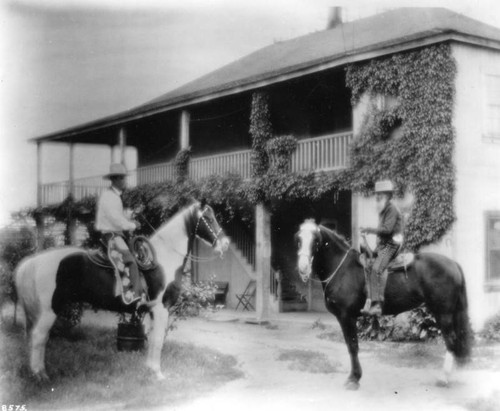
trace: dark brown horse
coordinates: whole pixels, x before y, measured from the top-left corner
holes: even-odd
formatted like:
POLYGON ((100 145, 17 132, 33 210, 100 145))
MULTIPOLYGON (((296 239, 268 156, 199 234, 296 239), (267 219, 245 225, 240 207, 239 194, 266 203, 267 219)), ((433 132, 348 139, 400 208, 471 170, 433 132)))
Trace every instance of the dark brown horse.
MULTIPOLYGON (((447 351, 445 357, 443 375, 439 381, 442 385, 448 383, 454 360, 463 364, 470 354, 470 332, 467 299, 464 276, 460 266, 452 260, 444 256, 431 253, 416 254, 415 261, 407 269, 407 273, 403 270, 389 274, 385 292, 384 315, 393 315, 410 310, 424 303, 434 315, 443 335, 447 351)), ((303 281, 308 281, 313 274, 322 282, 326 308, 337 318, 341 326, 351 359, 351 371, 345 384, 347 389, 358 389, 362 371, 358 356, 358 341, 356 323, 366 299, 364 270, 359 261, 359 252, 351 247, 344 239, 335 232, 310 220, 305 220, 296 236, 298 243, 298 271, 303 281)))
MULTIPOLYGON (((49 332, 56 318, 68 303, 77 302, 87 302, 98 308, 120 312, 130 312, 135 310, 134 306, 125 306, 121 297, 115 295, 115 281, 113 271, 97 266, 91 262, 85 250, 74 248, 62 248, 49 250, 26 259, 18 266, 16 274, 16 283, 19 299, 25 311, 27 331, 31 339, 30 367, 34 375, 39 379, 48 379, 45 369, 45 347, 49 336, 49 332)), ((195 203, 178 212, 150 238, 150 242, 156 252, 158 267, 144 274, 150 298, 148 309, 152 317, 152 321, 146 365, 155 373, 158 379, 164 378, 160 368, 160 358, 169 317, 169 307, 175 303, 179 289, 175 283, 176 275, 182 267, 195 236, 214 246, 214 251, 222 253, 227 250, 229 243, 218 223, 211 207, 205 204, 195 203)))

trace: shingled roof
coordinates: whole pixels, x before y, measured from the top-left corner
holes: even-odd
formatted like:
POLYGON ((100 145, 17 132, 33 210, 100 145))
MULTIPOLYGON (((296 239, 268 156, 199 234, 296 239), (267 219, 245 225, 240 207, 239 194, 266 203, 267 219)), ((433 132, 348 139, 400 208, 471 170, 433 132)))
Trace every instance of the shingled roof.
POLYGON ((198 102, 236 93, 326 69, 410 49, 447 41, 458 41, 492 48, 500 49, 500 29, 494 27, 449 10, 438 8, 401 8, 351 22, 341 24, 332 29, 321 31, 270 45, 165 94, 147 103, 123 112, 69 129, 34 139, 36 141, 49 141, 66 140, 79 134, 121 124, 150 115, 191 105, 198 102))

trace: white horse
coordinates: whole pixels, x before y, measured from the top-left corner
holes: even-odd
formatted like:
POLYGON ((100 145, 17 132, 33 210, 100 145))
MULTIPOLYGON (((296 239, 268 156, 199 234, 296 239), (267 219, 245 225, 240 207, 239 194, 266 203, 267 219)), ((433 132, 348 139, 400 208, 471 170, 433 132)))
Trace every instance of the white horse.
MULTIPOLYGON (((131 312, 135 310, 135 305, 124 305, 120 297, 114 297, 114 277, 111 271, 93 264, 84 250, 75 247, 48 250, 30 257, 22 261, 16 271, 15 278, 19 301, 25 312, 27 336, 31 337, 30 362, 31 370, 36 378, 42 380, 49 379, 45 370, 45 349, 51 327, 66 304, 73 302, 87 302, 98 308, 120 312, 131 312)), ((175 281, 176 273, 183 265, 195 236, 214 246, 214 251, 223 254, 229 246, 229 240, 224 234, 217 221, 211 207, 196 203, 179 211, 151 237, 150 241, 156 252, 158 268, 144 273, 150 299, 148 309, 152 319, 146 364, 154 373, 159 380, 164 379, 160 366, 160 358, 164 340, 168 327, 169 313, 168 309, 176 302, 180 292, 179 286, 175 281)))

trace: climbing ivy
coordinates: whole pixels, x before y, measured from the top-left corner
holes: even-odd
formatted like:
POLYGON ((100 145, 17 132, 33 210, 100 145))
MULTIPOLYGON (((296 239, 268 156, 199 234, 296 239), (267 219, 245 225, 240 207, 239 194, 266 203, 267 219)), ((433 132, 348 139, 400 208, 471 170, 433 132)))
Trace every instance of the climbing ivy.
POLYGON ((351 165, 342 178, 353 190, 368 193, 372 192, 375 180, 389 178, 395 182, 399 194, 410 191, 415 198, 409 220, 406 225, 406 245, 412 250, 437 241, 449 230, 455 219, 453 203, 455 188, 455 175, 453 163, 454 137, 455 133, 452 123, 456 67, 449 44, 442 44, 385 58, 373 60, 368 63, 351 65, 347 69, 346 81, 352 92, 352 104, 358 103, 365 94, 369 96, 370 103, 359 134, 353 143, 351 151, 351 165), (389 96, 395 104, 388 107, 380 107, 376 105, 377 96, 389 96))
POLYGON ((252 98, 250 120, 250 126, 249 131, 252 138, 252 151, 251 155, 252 173, 252 178, 258 178, 265 174, 269 166, 269 159, 266 150, 266 144, 272 137, 272 131, 269 106, 269 97, 267 93, 263 92, 254 92, 252 98))
MULTIPOLYGON (((246 181, 236 175, 213 175, 196 182, 189 179, 188 172, 189 150, 182 150, 176 158, 177 180, 140 186, 128 191, 125 197, 126 205, 132 208, 141 207, 148 224, 142 226, 143 233, 152 232, 150 226, 157 227, 184 205, 196 198, 204 198, 216 208, 223 223, 235 218, 249 222, 253 217, 252 206, 264 201, 275 212, 285 203, 305 199, 315 201, 334 191, 347 190, 369 194, 373 193, 374 181, 388 177, 395 182, 398 195, 411 191, 415 200, 406 226, 406 245, 412 249, 437 241, 449 230, 455 218, 453 207, 455 173, 452 160, 454 145, 454 131, 452 123, 456 67, 449 45, 443 44, 349 66, 346 71, 346 81, 352 92, 352 104, 357 104, 366 93, 371 99, 360 131, 351 147, 349 169, 340 172, 318 173, 293 173, 289 171, 290 157, 298 144, 293 136, 272 137, 268 94, 261 92, 253 93, 250 126, 252 141, 252 179, 246 181), (387 96, 395 103, 383 107, 377 106, 377 96, 387 96)), ((70 212, 92 231, 96 199, 90 197, 79 201, 67 201, 60 205, 30 210, 31 214, 54 215, 62 219, 70 212)))

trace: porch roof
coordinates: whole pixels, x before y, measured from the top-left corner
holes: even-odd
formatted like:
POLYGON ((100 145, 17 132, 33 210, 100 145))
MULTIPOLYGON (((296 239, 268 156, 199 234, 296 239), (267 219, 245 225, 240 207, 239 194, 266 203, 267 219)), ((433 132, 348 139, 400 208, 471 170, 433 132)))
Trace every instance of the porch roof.
POLYGON ((491 48, 500 49, 500 29, 442 8, 401 8, 355 21, 342 24, 332 29, 317 32, 268 46, 137 107, 88 123, 32 139, 37 142, 48 141, 59 142, 100 142, 106 144, 109 137, 104 129, 113 129, 135 120, 166 111, 183 108, 193 104, 253 89, 308 74, 354 62, 437 43, 448 41, 459 41, 491 48))

